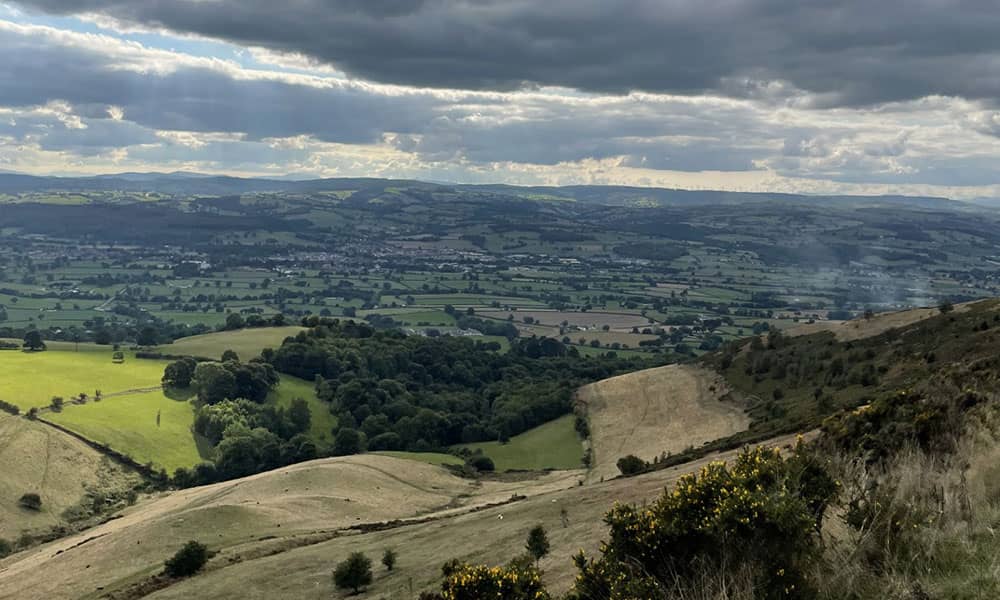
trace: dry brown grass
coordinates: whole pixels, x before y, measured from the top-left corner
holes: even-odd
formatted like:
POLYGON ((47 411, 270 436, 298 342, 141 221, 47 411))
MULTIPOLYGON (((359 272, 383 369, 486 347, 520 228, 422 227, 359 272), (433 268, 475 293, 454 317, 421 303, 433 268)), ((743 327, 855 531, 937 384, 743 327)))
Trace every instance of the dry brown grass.
POLYGON ((44 424, 0 413, 0 537, 13 541, 24 533, 39 533, 65 522, 62 516, 63 511, 79 503, 88 488, 96 489, 106 485, 126 487, 132 482, 139 482, 138 478, 80 441, 44 424), (42 499, 42 510, 37 512, 21 509, 16 502, 26 492, 38 493, 42 499))
POLYGON ((632 454, 649 461, 664 453, 676 453, 745 430, 749 424, 749 419, 739 406, 720 400, 726 393, 725 383, 717 374, 699 367, 687 365, 671 365, 610 378, 581 388, 578 393, 578 401, 585 406, 591 429, 592 467, 589 479, 593 481, 618 476, 617 462, 620 457, 632 454))
POLYGON ((445 469, 414 461, 371 455, 308 462, 238 480, 166 494, 128 510, 119 518, 82 533, 42 546, 0 562, 0 598, 79 598, 101 586, 111 590, 137 576, 159 568, 169 552, 191 539, 199 539, 214 548, 230 548, 239 553, 252 553, 259 544, 274 545, 276 540, 293 545, 299 536, 328 536, 363 523, 382 522, 433 514, 443 517, 479 506, 508 501, 512 495, 527 495, 575 486, 582 472, 557 472, 529 481, 476 481, 455 476, 445 469), (40 571, 50 574, 42 579, 36 576, 40 571))
MULTIPOLYGON (((940 314, 938 307, 931 308, 917 308, 895 312, 877 314, 870 319, 859 318, 848 321, 820 321, 809 324, 804 324, 789 328, 784 332, 788 335, 793 336, 807 335, 827 331, 833 332, 840 341, 852 341, 877 336, 891 329, 909 326, 940 314)), ((955 305, 954 309, 956 313, 967 311, 977 301, 955 305)))
POLYGON ((846 597, 910 600, 917 598, 994 598, 1000 591, 1000 556, 994 540, 1000 517, 1000 471, 997 467, 1000 449, 991 433, 987 436, 970 436, 955 455, 933 455, 914 449, 905 451, 889 464, 878 468, 866 467, 857 460, 835 465, 845 484, 841 501, 846 505, 853 496, 871 495, 875 485, 881 490, 875 512, 879 521, 889 520, 902 526, 901 532, 888 536, 882 527, 870 526, 857 530, 846 526, 842 519, 844 508, 826 526, 828 562, 818 575, 823 597, 831 599, 846 597))

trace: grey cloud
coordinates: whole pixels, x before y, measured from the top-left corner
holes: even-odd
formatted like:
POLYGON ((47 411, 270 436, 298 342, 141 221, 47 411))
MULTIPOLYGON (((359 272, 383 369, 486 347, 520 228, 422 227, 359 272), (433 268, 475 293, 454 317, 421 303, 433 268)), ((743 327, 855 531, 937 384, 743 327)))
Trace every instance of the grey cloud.
MULTIPOLYGON (((591 158, 625 157, 632 165, 677 170, 750 169, 753 158, 762 158, 761 150, 739 140, 765 136, 764 128, 755 124, 755 111, 745 106, 724 108, 707 103, 650 99, 642 103, 628 98, 579 100, 547 95, 512 96, 386 91, 376 87, 334 82, 328 87, 265 79, 235 78, 225 71, 179 62, 165 69, 139 71, 121 68, 119 55, 94 46, 61 44, 44 32, 27 33, 0 28, 0 47, 4 47, 6 60, 0 63, 0 106, 33 107, 56 101, 69 102, 75 115, 94 125, 81 131, 50 130, 41 140, 42 149, 88 146, 101 149, 113 145, 112 133, 120 135, 119 146, 148 143, 156 130, 243 133, 247 144, 264 139, 306 136, 321 142, 364 144, 380 142, 385 134, 393 134, 397 149, 417 154, 428 161, 465 160, 480 163, 505 161, 549 165, 591 158), (106 120, 111 106, 122 108, 125 122, 106 120)), ((135 154, 153 157, 155 150, 147 149, 135 154)), ((246 145, 247 154, 261 151, 246 145)), ((238 143, 224 147, 236 150, 238 143)))
POLYGON ((130 122, 99 119, 81 118, 70 127, 56 113, 35 111, 22 114, 0 117, 0 137, 6 137, 20 143, 37 143, 40 149, 50 151, 68 151, 81 156, 91 156, 105 153, 111 150, 135 145, 157 143, 159 140, 154 132, 130 122))
POLYGON ((122 107, 129 120, 151 129, 168 130, 244 132, 252 139, 309 135, 323 141, 350 143, 370 143, 378 140, 383 131, 409 131, 416 125, 432 118, 432 109, 440 102, 427 95, 382 95, 348 84, 335 88, 324 88, 272 80, 236 79, 223 72, 205 67, 181 65, 171 71, 160 73, 153 70, 142 72, 120 68, 114 56, 104 53, 99 47, 85 48, 60 45, 57 41, 40 34, 24 35, 16 31, 0 30, 0 45, 4 50, 4 59, 0 64, 0 106, 38 106, 54 100, 63 100, 81 107, 82 114, 93 116, 113 105, 122 107))
POLYGON ((752 97, 806 90, 816 106, 872 104, 941 94, 996 101, 1000 96, 1000 14, 993 0, 732 0, 724 2, 692 2, 688 0, 305 0, 279 4, 266 0, 215 0, 210 2, 106 0, 22 0, 23 5, 57 14, 96 13, 129 22, 187 32, 280 51, 301 53, 367 79, 409 85, 466 89, 511 89, 533 84, 563 86, 601 92, 640 90, 689 94, 712 92, 752 97))

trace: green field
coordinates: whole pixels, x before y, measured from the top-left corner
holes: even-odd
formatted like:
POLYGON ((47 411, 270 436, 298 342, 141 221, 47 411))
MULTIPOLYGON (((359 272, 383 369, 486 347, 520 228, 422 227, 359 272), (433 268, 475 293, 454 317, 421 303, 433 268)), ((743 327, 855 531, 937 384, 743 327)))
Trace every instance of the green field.
POLYGON ((506 445, 495 442, 486 442, 463 445, 471 450, 480 449, 493 460, 498 471, 515 470, 572 469, 582 468, 582 444, 574 428, 574 415, 567 415, 513 437, 506 445))
MULTIPOLYGON (((60 412, 45 412, 44 417, 89 439, 106 445, 129 456, 141 464, 151 463, 172 473, 179 467, 190 467, 210 457, 211 445, 192 432, 195 410, 195 404, 188 399, 172 399, 158 391, 111 398, 82 405, 68 405, 60 412), (156 421, 158 412, 160 416, 159 426, 156 421)), ((316 398, 312 383, 289 376, 283 376, 278 386, 269 396, 269 400, 285 407, 296 397, 305 398, 309 403, 312 414, 311 436, 319 443, 329 443, 335 419, 324 404, 316 398)))
POLYGON ((260 355, 262 350, 269 347, 278 348, 286 337, 294 336, 305 328, 295 326, 282 327, 252 328, 240 330, 207 334, 182 338, 171 344, 158 347, 159 352, 172 355, 187 355, 215 359, 219 359, 225 350, 233 350, 245 361, 260 355))
POLYGON ((159 391, 105 399, 99 402, 89 402, 84 405, 68 405, 60 412, 45 413, 44 418, 67 428, 89 439, 109 446, 143 464, 150 463, 171 473, 179 467, 191 467, 207 457, 211 446, 206 442, 199 443, 191 429, 194 418, 194 404, 186 400, 172 400, 159 391), (157 413, 161 422, 157 425, 157 413))
POLYGON ((54 396, 60 396, 67 400, 78 395, 82 392, 92 396, 99 389, 105 395, 142 388, 159 386, 167 361, 137 360, 128 352, 125 363, 119 364, 113 363, 111 347, 89 346, 81 344, 81 352, 57 349, 40 352, 25 352, 17 350, 0 351, 0 399, 13 403, 25 411, 30 408, 48 406, 54 396))

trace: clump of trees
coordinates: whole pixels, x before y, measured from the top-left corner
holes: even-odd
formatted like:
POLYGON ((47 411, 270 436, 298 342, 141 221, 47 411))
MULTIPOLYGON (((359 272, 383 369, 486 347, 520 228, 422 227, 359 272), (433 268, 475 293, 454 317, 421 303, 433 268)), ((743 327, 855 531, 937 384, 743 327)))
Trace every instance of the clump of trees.
POLYGON ((319 450, 307 433, 311 424, 311 413, 307 402, 301 398, 294 398, 287 408, 266 404, 268 394, 279 382, 278 374, 270 364, 255 360, 243 364, 235 360, 199 363, 189 357, 171 363, 166 367, 163 379, 164 385, 175 387, 191 387, 196 390, 200 405, 195 415, 194 430, 215 445, 214 462, 202 464, 193 469, 178 469, 174 476, 174 484, 184 487, 243 476, 318 457, 319 450))
POLYGON ((207 562, 210 556, 207 546, 193 540, 188 542, 169 559, 165 563, 165 567, 164 571, 166 575, 177 578, 190 576, 195 574, 201 570, 207 562))
POLYGON ((229 399, 245 399, 259 403, 264 401, 269 393, 278 383, 279 377, 274 368, 266 362, 252 361, 244 364, 233 360, 219 363, 205 362, 197 364, 190 382, 196 391, 200 402, 204 404, 213 404, 229 399))
POLYGON ((571 411, 573 391, 581 385, 647 365, 642 359, 582 358, 555 338, 532 338, 515 341, 507 354, 499 354, 467 338, 406 336, 400 331, 377 330, 367 324, 313 317, 303 322, 313 328, 285 341, 280 348, 263 352, 262 357, 279 371, 317 382, 317 394, 337 417, 338 455, 366 449, 425 451, 457 444, 506 439, 571 411), (363 434, 363 443, 358 444, 356 432, 363 434))
POLYGON ((316 444, 307 434, 312 419, 305 399, 295 398, 288 409, 271 405, 263 405, 242 399, 225 401, 200 407, 196 413, 194 430, 216 444, 214 462, 201 464, 190 470, 182 468, 175 472, 174 481, 177 486, 186 487, 239 477, 315 458, 320 454, 316 444))
POLYGON ((165 387, 180 388, 189 388, 192 383, 198 363, 194 358, 186 357, 168 364, 164 372, 162 383, 165 387))

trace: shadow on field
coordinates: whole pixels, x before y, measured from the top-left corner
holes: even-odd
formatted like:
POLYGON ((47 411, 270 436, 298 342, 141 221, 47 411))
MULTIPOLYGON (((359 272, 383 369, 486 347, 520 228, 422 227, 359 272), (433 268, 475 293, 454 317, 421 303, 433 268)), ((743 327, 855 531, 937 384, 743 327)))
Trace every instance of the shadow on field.
POLYGON ((200 458, 204 460, 212 460, 214 453, 214 447, 209 439, 199 434, 192 431, 193 438, 195 442, 200 458))
POLYGON ((195 397, 196 393, 193 388, 187 388, 165 387, 163 391, 166 397, 177 401, 187 401, 195 397))

